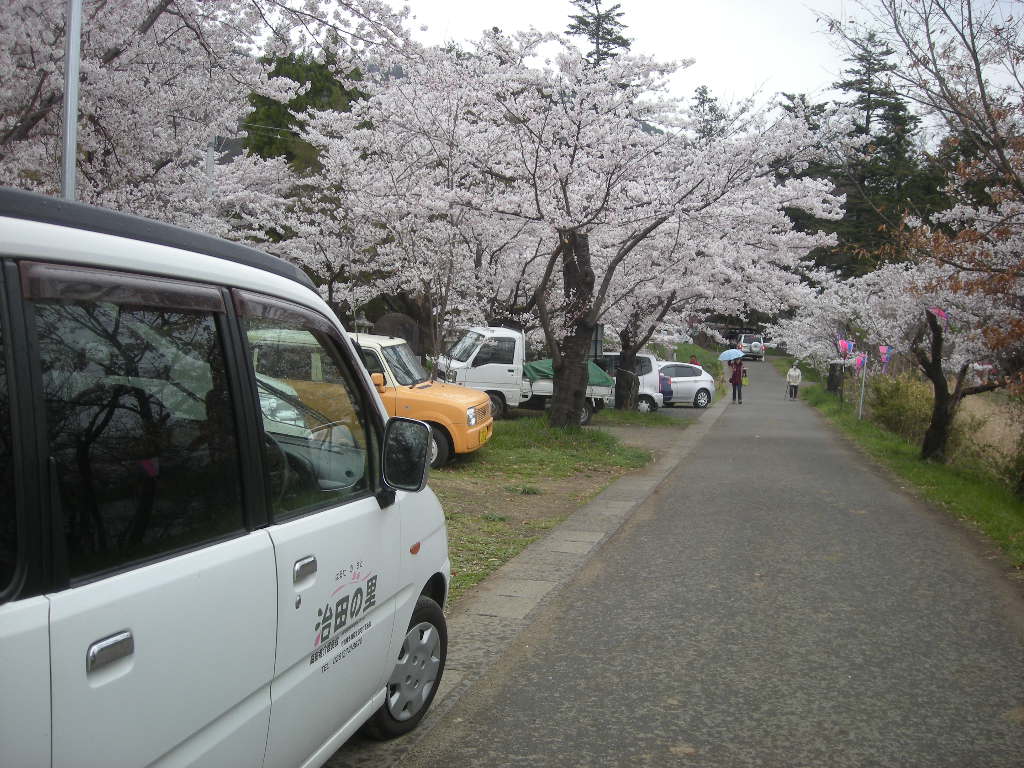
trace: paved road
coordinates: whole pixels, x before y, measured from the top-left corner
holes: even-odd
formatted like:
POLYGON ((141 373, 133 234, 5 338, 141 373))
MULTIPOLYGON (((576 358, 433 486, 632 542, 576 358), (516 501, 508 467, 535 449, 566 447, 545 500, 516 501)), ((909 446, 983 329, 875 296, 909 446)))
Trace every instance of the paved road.
POLYGON ((871 467, 806 405, 783 400, 784 380, 768 366, 752 363, 744 406, 727 405, 700 445, 561 590, 556 590, 527 617, 528 624, 486 674, 436 717, 411 750, 399 749, 402 768, 425 766, 617 766, 786 767, 889 766, 1019 768, 1024 764, 1024 598, 985 547, 955 524, 910 498, 888 477, 871 467))

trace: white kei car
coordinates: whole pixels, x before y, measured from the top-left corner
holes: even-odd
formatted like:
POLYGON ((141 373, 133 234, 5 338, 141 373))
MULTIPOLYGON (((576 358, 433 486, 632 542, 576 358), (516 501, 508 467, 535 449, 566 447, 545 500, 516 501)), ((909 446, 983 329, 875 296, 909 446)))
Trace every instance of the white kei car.
POLYGON ((451 577, 443 509, 425 484, 430 430, 422 421, 389 418, 345 331, 302 271, 260 251, 171 226, 14 190, 0 189, 0 679, 0 762, 6 766, 98 767, 177 766, 315 767, 321 765, 359 728, 386 739, 416 727, 434 698, 446 661, 447 631, 442 611, 451 577), (254 337, 298 335, 321 351, 319 376, 305 362, 254 355, 254 337))

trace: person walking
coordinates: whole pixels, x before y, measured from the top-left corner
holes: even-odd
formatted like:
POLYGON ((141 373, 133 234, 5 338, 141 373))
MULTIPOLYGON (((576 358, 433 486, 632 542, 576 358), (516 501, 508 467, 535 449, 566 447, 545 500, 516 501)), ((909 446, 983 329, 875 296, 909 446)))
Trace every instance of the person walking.
POLYGON ((788 393, 788 399, 796 400, 799 386, 802 380, 802 373, 795 360, 787 373, 788 393))
POLYGON ((689 364, 697 366, 702 367, 698 359, 695 354, 691 354, 689 360, 689 364))
POLYGON ((729 381, 732 386, 732 402, 742 404, 742 396, 743 378, 745 373, 743 365, 742 358, 729 362, 732 370, 729 381))

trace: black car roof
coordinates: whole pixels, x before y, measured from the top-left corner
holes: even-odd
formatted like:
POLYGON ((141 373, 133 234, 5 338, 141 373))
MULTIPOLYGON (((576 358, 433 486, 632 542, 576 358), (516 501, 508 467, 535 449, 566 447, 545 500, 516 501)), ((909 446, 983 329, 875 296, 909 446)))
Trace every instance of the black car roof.
POLYGON ((293 280, 315 291, 315 286, 307 274, 295 265, 251 247, 173 225, 119 212, 21 190, 0 187, 0 216, 58 225, 192 251, 263 270, 293 280))

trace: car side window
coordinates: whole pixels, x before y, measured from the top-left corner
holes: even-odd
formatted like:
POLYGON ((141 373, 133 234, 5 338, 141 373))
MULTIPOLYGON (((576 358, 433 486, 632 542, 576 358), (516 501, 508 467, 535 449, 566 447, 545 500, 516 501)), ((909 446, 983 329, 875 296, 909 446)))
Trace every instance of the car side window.
POLYGON ((49 453, 63 515, 67 573, 71 579, 85 577, 244 531, 241 476, 236 424, 219 328, 224 318, 224 303, 219 289, 169 280, 91 269, 23 262, 22 279, 37 341, 49 453))
POLYGON ((665 366, 660 369, 660 373, 665 376, 671 377, 676 377, 680 375, 678 372, 680 366, 671 365, 665 366))
POLYGON ((7 330, 4 326, 4 316, 0 311, 0 498, 4 499, 0 507, 0 593, 4 592, 10 585, 16 571, 18 552, 13 455, 13 432, 10 417, 10 400, 7 369, 7 359, 8 345, 6 340, 7 330))
POLYGON ((515 340, 508 338, 496 338, 494 341, 494 348, 492 352, 490 362, 495 364, 512 365, 514 360, 515 340))
POLYGON ((645 357, 637 357, 635 360, 635 373, 642 376, 651 373, 653 369, 650 359, 645 357))
POLYGON ((268 375, 278 377, 285 377, 289 375, 296 375, 306 378, 312 377, 312 368, 310 350, 304 347, 285 344, 254 344, 256 357, 260 368, 268 375))
POLYGON ((369 373, 385 373, 382 362, 376 352, 370 349, 362 348, 361 353, 362 360, 366 368, 369 373))
POLYGON ((691 378, 700 376, 702 372, 701 370, 690 365, 681 365, 676 367, 680 370, 676 375, 680 377, 691 378))
POLYGON ((373 489, 369 422, 352 373, 338 351, 342 343, 330 323, 316 313, 280 300, 240 291, 244 328, 250 344, 264 432, 263 449, 272 514, 278 520, 313 511, 368 494, 373 489), (303 349, 303 358, 318 360, 319 375, 313 376, 306 365, 291 368, 263 367, 263 350, 275 346, 303 349))

